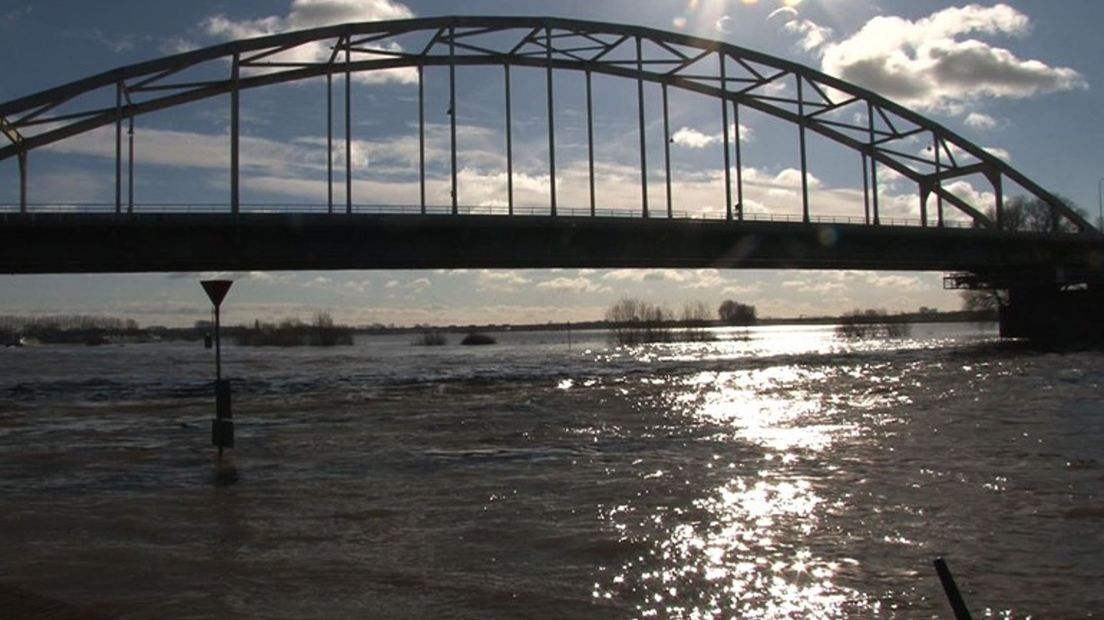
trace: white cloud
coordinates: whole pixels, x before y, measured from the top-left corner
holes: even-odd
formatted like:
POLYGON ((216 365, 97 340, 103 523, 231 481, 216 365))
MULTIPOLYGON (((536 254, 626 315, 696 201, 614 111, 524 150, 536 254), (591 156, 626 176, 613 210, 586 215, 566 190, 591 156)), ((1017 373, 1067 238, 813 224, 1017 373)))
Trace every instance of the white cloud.
POLYGON ((796 19, 799 14, 796 8, 786 5, 778 8, 769 13, 767 19, 769 20, 779 15, 787 15, 791 17, 791 19, 796 19))
POLYGON ((975 188, 969 181, 963 180, 959 180, 953 182, 944 184, 944 188, 949 192, 961 198, 965 201, 980 208, 983 212, 989 207, 995 204, 995 195, 990 191, 981 191, 975 188))
MULTIPOLYGON (((289 12, 282 16, 275 15, 254 19, 234 20, 221 14, 206 18, 201 24, 203 31, 210 36, 222 39, 234 40, 264 36, 285 32, 353 22, 366 22, 410 18, 415 15, 408 7, 392 0, 292 0, 289 12)), ((269 59, 285 62, 319 62, 328 59, 332 52, 329 41, 307 43, 273 56, 269 59)), ((398 81, 404 83, 416 83, 418 74, 414 68, 401 68, 357 73, 355 80, 366 82, 398 81)), ((392 51, 401 51, 400 47, 393 43, 376 43, 392 51)))
POLYGON ((609 272, 602 276, 603 280, 639 282, 649 281, 682 283, 687 281, 689 277, 687 272, 671 269, 617 269, 609 272))
POLYGON ((1025 36, 1031 28, 1029 17, 1005 3, 988 7, 972 4, 964 7, 951 7, 914 21, 894 16, 876 16, 850 37, 840 41, 830 41, 816 25, 787 24, 787 29, 802 36, 806 50, 819 49, 823 71, 910 106, 962 114, 968 105, 979 100, 995 98, 1025 98, 1041 94, 1087 88, 1084 76, 1070 68, 1050 66, 1039 60, 1022 59, 1009 50, 978 40, 970 35, 993 35, 1025 36))
POLYGON ((528 284, 532 281, 512 270, 506 271, 501 271, 481 270, 476 277, 476 282, 478 290, 488 292, 508 293, 517 291, 523 286, 528 284))
MULTIPOLYGON (((802 175, 801 170, 792 168, 786 168, 777 174, 772 181, 767 184, 777 188, 787 188, 798 189, 802 187, 802 175)), ((815 189, 821 185, 820 180, 814 175, 810 173, 806 173, 807 184, 811 188, 815 189)))
POLYGON ((1012 158, 1010 152, 1005 149, 997 147, 984 147, 984 150, 998 158, 1003 160, 1007 162, 1011 162, 1012 158))
POLYGON ((725 296, 747 297, 756 295, 762 292, 762 288, 759 284, 743 285, 731 284, 721 289, 721 294, 725 296))
POLYGON ((347 293, 358 295, 366 295, 372 290, 373 284, 371 280, 364 279, 366 280, 354 280, 346 281, 341 284, 341 288, 347 293))
POLYGON ((413 12, 403 4, 389 0, 292 0, 289 12, 286 16, 269 16, 258 19, 235 21, 223 15, 215 15, 204 20, 203 25, 206 32, 211 35, 233 39, 249 38, 296 30, 314 28, 351 22, 379 21, 409 18, 413 17, 413 12))
MULTIPOLYGON (((690 127, 682 127, 675 132, 671 138, 672 143, 682 147, 698 149, 722 143, 724 139, 723 132, 715 134, 706 134, 690 127)), ((739 125, 739 137, 742 142, 750 142, 753 134, 750 127, 739 125)), ((734 124, 729 130, 730 140, 737 134, 734 124)))
POLYGON ((721 275, 720 270, 709 268, 707 269, 699 269, 695 270, 685 286, 691 289, 702 289, 713 290, 719 288, 725 284, 725 280, 721 275))
POLYGON ((996 119, 989 115, 977 112, 970 112, 963 121, 968 126, 975 129, 988 130, 996 128, 999 124, 996 119))
POLYGON ((724 138, 716 135, 707 135, 697 130, 683 126, 672 135, 672 143, 689 148, 704 148, 721 141, 724 138))
POLYGON ((603 280, 614 282, 629 283, 661 282, 678 285, 681 289, 703 289, 712 290, 719 289, 728 284, 719 270, 710 268, 692 270, 664 269, 621 269, 609 271, 602 276, 603 280))
POLYGON ((862 276, 866 283, 872 286, 880 288, 887 288, 899 291, 906 291, 920 289, 926 286, 925 282, 919 277, 890 274, 882 274, 874 272, 867 272, 862 274, 862 276))
POLYGON ((785 24, 786 30, 792 33, 800 35, 802 48, 806 51, 811 51, 820 47, 830 39, 832 35, 832 29, 820 26, 810 20, 792 19, 785 24))
POLYGON ((173 37, 162 41, 157 48, 163 53, 167 55, 172 54, 178 54, 193 51, 202 47, 193 41, 180 37, 173 37))
POLYGON ((538 283, 536 287, 540 289, 555 291, 582 293, 611 292, 610 288, 596 283, 585 277, 578 276, 574 278, 560 277, 538 283))
POLYGON ((291 275, 264 271, 234 271, 208 271, 206 272, 172 272, 164 275, 168 280, 199 280, 226 279, 238 282, 247 280, 271 284, 275 283, 286 284, 292 282, 291 275))
POLYGON ((782 281, 782 287, 788 289, 806 293, 812 293, 820 295, 838 295, 846 289, 845 285, 841 282, 833 281, 821 278, 817 279, 802 279, 782 281))
MULTIPOLYGON (((432 281, 425 277, 421 277, 405 282, 398 279, 393 279, 386 282, 384 288, 393 291, 407 291, 414 294, 419 294, 432 285, 432 281)), ((362 291, 370 286, 370 282, 366 282, 354 285, 353 289, 362 291)))

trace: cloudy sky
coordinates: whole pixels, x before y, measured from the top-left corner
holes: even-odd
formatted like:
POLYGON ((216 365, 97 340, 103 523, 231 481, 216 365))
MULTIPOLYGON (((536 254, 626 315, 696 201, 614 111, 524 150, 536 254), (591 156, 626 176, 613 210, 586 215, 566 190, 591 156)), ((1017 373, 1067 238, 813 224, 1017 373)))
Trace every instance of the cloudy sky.
MULTIPOLYGON (((714 38, 811 66, 871 89, 921 112, 1009 161, 1047 188, 1071 199, 1096 219, 1098 180, 1104 176, 1102 110, 1104 4, 1096 0, 1028 1, 974 4, 902 0, 555 0, 468 0, 463 13, 549 15, 640 25, 714 38)), ((755 305, 767 316, 819 315, 861 307, 913 310, 921 306, 956 309, 959 297, 941 289, 941 274, 846 272, 655 270, 288 272, 237 273, 226 311, 231 322, 332 312, 340 322, 400 324, 599 319, 612 301, 628 295, 674 306, 701 300, 714 307, 727 297, 755 305)), ((7 67, 0 94, 2 101, 119 66, 229 40, 336 23, 456 13, 458 3, 435 0, 256 0, 179 2, 51 0, 0 0, 0 55, 7 67)), ((316 83, 249 91, 243 97, 243 202, 319 204, 325 200, 324 94, 316 83)), ((198 274, 0 276, 0 313, 96 313, 131 317, 144 324, 188 324, 208 313, 198 274)), ((140 118, 137 130, 136 202, 226 201, 229 114, 221 99, 140 118)), ((416 80, 409 70, 357 78, 353 150, 355 199, 384 204, 417 204, 416 80)), ((459 193, 461 203, 495 209, 505 203, 500 73, 462 68, 457 109, 461 149, 459 193)), ((674 93, 671 112, 676 210, 723 208, 721 132, 714 103, 674 93)), ((111 202, 114 198, 111 130, 68 140, 33 156, 32 202, 111 202)), ((639 176, 635 108, 625 111, 626 84, 597 78, 595 112, 600 208, 639 209, 639 176)), ((741 120, 747 210, 764 213, 801 213, 792 128, 751 114, 741 120)), ((548 204, 547 141, 542 73, 518 69, 515 88, 515 185, 518 206, 538 208, 548 204)), ((587 207, 585 128, 579 76, 557 76, 557 166, 560 207, 587 207)), ((812 145, 812 203, 817 214, 852 216, 862 214, 859 168, 829 148, 812 145)), ((431 69, 427 72, 428 198, 434 204, 448 203, 447 74, 431 69)), ((888 215, 912 216, 915 190, 887 178, 881 188, 888 215)), ((0 161, 0 204, 16 201, 16 166, 0 161)), ((648 91, 650 150, 662 143, 657 88, 648 91)), ((662 168, 650 169, 652 204, 662 204, 662 168)), ((326 51, 307 47, 294 53, 310 57, 326 51)), ((963 186, 960 191, 985 193, 986 188, 963 186)))

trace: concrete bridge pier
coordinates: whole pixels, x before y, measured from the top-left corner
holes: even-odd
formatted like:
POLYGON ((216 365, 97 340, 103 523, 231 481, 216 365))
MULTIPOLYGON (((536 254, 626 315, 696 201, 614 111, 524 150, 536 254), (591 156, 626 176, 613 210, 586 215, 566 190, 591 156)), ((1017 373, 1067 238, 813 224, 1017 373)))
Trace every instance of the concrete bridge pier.
POLYGON ((1104 343, 1104 317, 1099 312, 1104 306, 1104 285, 1093 284, 1071 287, 1055 284, 1012 287, 1009 291, 1008 302, 1000 308, 1000 336, 1007 338, 1024 338, 1042 344, 1065 346, 1089 346, 1104 343))

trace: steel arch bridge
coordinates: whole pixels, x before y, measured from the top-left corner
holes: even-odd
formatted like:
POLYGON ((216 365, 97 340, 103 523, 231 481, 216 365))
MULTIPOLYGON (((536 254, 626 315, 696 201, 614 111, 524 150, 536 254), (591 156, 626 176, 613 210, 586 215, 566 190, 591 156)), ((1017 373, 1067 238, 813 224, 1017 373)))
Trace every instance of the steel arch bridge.
POLYGON ((0 104, 1 160, 16 159, 19 172, 19 201, 2 216, 0 266, 7 272, 112 271, 243 268, 343 268, 464 266, 694 266, 962 270, 981 273, 1099 272, 1099 235, 1081 215, 1004 161, 939 124, 867 90, 800 65, 726 43, 646 28, 557 18, 461 16, 346 24, 231 42, 123 67, 0 104), (327 177, 326 214, 257 214, 241 201, 241 92, 251 89, 318 78, 326 79, 327 177), (203 100, 229 96, 230 184, 224 214, 145 213, 133 203, 133 125, 143 115, 203 100), (353 201, 350 92, 354 73, 416 70, 418 87, 420 196, 403 214, 369 215, 353 201), (508 202, 505 216, 469 217, 458 193, 456 67, 500 67, 503 71, 508 202), (715 98, 722 131, 725 205, 721 222, 681 221, 673 213, 667 95, 670 88, 715 98), (55 213, 28 201, 28 171, 34 151, 74 136, 114 125, 114 213, 55 213), (637 98, 625 108, 639 121, 640 217, 631 222, 597 217, 591 79, 594 74, 635 82, 637 98), (801 215, 784 224, 758 221, 745 208, 743 155, 740 140, 730 129, 748 109, 792 125, 800 168, 801 215), (515 217, 510 68, 535 68, 546 72, 549 204, 541 219, 515 217), (557 202, 555 74, 572 71, 585 76, 589 175, 589 209, 566 209, 557 202), (863 218, 843 222, 811 211, 807 138, 812 133, 853 152, 863 177, 863 218), (428 221, 439 208, 426 202, 425 74, 428 67, 448 68, 451 203, 443 211, 461 218, 428 221), (666 205, 650 205, 644 95, 646 83, 662 89, 666 205), (920 216, 907 227, 883 218, 878 186, 885 172, 913 183, 920 216), (1006 217, 1005 189, 1015 185, 1048 211, 1052 234, 1017 233, 1006 217), (958 181, 980 179, 992 188, 990 204, 974 202, 947 187, 958 181), (334 154, 343 148, 345 195, 334 197, 334 154), (344 136, 334 136, 334 81, 344 107, 344 136), (198 229, 209 235, 203 242, 192 237, 198 229))

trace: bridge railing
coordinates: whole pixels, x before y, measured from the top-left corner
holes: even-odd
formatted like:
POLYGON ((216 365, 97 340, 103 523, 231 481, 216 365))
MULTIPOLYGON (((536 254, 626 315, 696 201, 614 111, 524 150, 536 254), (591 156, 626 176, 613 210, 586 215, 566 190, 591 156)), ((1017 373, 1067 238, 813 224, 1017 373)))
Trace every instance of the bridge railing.
MULTIPOLYGON (((424 212, 419 205, 403 204, 352 204, 351 209, 354 214, 377 215, 412 215, 445 216, 453 215, 451 205, 427 205, 424 212)), ((187 203, 162 202, 135 204, 133 213, 228 214, 225 203, 187 203)), ((242 203, 240 213, 265 214, 305 213, 322 214, 344 212, 344 207, 331 211, 327 205, 316 203, 242 203)), ((61 213, 116 214, 116 203, 98 202, 75 203, 28 203, 28 213, 61 213)), ((551 216, 548 206, 514 206, 512 210, 504 205, 459 205, 456 213, 461 216, 505 215, 524 216, 551 216)), ((627 209, 595 209, 593 213, 589 207, 561 207, 557 209, 557 217, 641 218, 641 212, 627 209)), ((726 213, 721 210, 674 210, 669 219, 666 213, 652 215, 649 219, 706 220, 726 220, 726 213)), ((803 215, 798 213, 790 214, 751 212, 743 214, 743 220, 754 222, 805 223, 803 215)), ((835 215, 809 215, 809 224, 827 224, 870 225, 874 223, 861 216, 835 215)), ((898 227, 921 227, 920 218, 880 217, 876 225, 898 227)), ((974 223, 947 219, 941 225, 945 228, 972 228, 974 223)), ((16 203, 0 203, 0 213, 20 211, 20 205, 16 203)))

